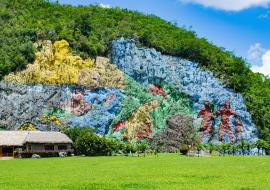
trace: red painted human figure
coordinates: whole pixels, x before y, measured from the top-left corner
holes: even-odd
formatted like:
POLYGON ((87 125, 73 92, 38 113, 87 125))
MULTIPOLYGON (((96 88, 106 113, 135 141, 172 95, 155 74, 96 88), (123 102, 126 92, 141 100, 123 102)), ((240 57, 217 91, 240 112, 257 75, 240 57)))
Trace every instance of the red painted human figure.
POLYGON ((200 130, 200 143, 204 142, 203 141, 203 137, 205 132, 208 131, 208 132, 210 136, 209 141, 213 139, 213 137, 214 133, 212 128, 211 121, 213 119, 213 115, 212 114, 209 106, 209 102, 205 100, 204 107, 199 113, 197 117, 197 118, 202 117, 203 117, 203 122, 201 123, 200 130))
POLYGON ((243 130, 243 126, 239 118, 237 117, 234 119, 236 120, 235 133, 236 139, 242 139, 243 137, 242 136, 243 130))
MULTIPOLYGON (((229 123, 230 119, 230 116, 235 116, 233 117, 238 118, 236 114, 231 110, 230 105, 230 100, 227 100, 225 103, 224 107, 222 108, 217 112, 216 111, 216 116, 221 116, 221 121, 219 131, 219 141, 223 142, 224 132, 226 130, 229 136, 230 143, 233 144, 234 140, 233 134, 229 123)), ((239 125, 240 125, 240 123, 236 124, 239 125)), ((240 120, 237 121, 240 122, 240 120)))

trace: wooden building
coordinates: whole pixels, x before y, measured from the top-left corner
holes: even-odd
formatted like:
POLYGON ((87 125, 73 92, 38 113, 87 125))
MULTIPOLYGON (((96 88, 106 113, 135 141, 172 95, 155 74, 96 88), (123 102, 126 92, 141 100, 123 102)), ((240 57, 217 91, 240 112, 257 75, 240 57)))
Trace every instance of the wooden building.
POLYGON ((44 155, 48 154, 53 155, 57 155, 61 152, 71 153, 73 152, 72 147, 72 141, 65 134, 58 132, 53 132, 31 131, 0 131, 0 159, 9 157, 14 158, 15 154, 15 150, 20 150, 20 154, 26 155, 30 156, 34 154, 44 155))

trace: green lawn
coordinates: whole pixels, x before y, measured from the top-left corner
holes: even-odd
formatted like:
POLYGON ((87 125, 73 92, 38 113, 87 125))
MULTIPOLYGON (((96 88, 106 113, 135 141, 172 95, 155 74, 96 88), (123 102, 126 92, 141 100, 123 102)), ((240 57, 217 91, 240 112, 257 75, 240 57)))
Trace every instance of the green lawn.
POLYGON ((222 190, 220 189, 246 190, 260 189, 270 190, 270 157, 242 157, 238 156, 212 157, 203 158, 193 157, 186 157, 173 154, 164 154, 159 156, 133 157, 83 157, 61 158, 52 158, 33 160, 35 159, 27 159, 4 161, 0 161, 0 190, 21 189, 19 190, 32 189, 36 190, 41 189, 47 190, 54 189, 68 189, 72 190, 81 189, 86 189, 93 190, 97 189, 106 190, 130 189, 139 190, 148 189, 173 190, 182 189, 186 190, 191 189, 197 190, 208 189, 222 190))

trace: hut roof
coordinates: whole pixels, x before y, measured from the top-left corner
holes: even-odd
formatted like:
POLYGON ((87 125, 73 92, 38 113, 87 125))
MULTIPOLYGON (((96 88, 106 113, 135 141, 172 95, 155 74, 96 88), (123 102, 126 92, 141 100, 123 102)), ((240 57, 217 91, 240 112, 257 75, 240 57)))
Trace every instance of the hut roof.
POLYGON ((0 131, 0 146, 21 146, 27 143, 72 143, 72 142, 65 134, 58 132, 51 132, 33 131, 0 131))
POLYGON ((32 131, 27 135, 26 142, 29 143, 72 143, 71 139, 69 138, 64 134, 60 132, 46 132, 36 131, 32 131))
POLYGON ((22 146, 25 142, 25 140, 29 132, 27 131, 0 131, 0 146, 22 146))

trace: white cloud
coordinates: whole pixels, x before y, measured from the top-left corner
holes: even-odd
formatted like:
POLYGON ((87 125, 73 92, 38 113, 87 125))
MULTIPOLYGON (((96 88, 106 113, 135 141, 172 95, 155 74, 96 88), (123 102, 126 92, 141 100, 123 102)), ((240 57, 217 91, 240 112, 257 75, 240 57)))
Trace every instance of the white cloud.
POLYGON ((263 55, 266 51, 267 50, 263 48, 260 43, 256 43, 256 44, 250 46, 249 50, 248 51, 248 57, 249 61, 252 61, 250 62, 257 61, 255 62, 259 61, 260 63, 263 55))
POLYGON ((262 57, 262 65, 260 66, 253 66, 252 69, 254 72, 258 72, 264 74, 264 75, 268 75, 270 78, 270 50, 269 50, 265 52, 262 57))
POLYGON ((219 9, 227 11, 239 11, 253 7, 268 7, 269 3, 270 5, 270 0, 179 0, 180 2, 187 3, 193 3, 202 5, 206 7, 210 7, 212 8, 219 9))
POLYGON ((248 58, 251 63, 257 63, 251 67, 252 71, 257 72, 270 76, 270 50, 268 50, 262 47, 260 43, 256 43, 256 44, 250 46, 249 50, 248 51, 248 58))
POLYGON ((102 8, 112 8, 111 5, 107 4, 100 3, 98 6, 102 8))

